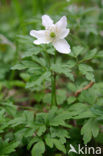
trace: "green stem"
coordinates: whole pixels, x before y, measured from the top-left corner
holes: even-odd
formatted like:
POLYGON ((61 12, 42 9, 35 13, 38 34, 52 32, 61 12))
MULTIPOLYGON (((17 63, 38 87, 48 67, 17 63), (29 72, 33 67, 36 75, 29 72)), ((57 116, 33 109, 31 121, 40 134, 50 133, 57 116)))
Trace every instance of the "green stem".
MULTIPOLYGON (((51 96, 51 106, 56 106, 57 105, 56 92, 56 74, 57 73, 53 72, 51 74, 51 85, 52 89, 51 96)), ((56 52, 55 50, 54 63, 55 65, 56 62, 56 52)))
POLYGON ((51 85, 52 89, 51 96, 51 106, 56 106, 57 105, 56 94, 56 74, 54 73, 52 73, 51 78, 51 85))
MULTIPOLYGON (((57 104, 56 95, 56 73, 52 71, 51 72, 51 107, 54 106, 58 105, 57 104)), ((47 61, 47 65, 50 71, 50 67, 51 63, 50 65, 50 59, 49 55, 46 51, 46 49, 44 49, 44 52, 45 58, 47 61)), ((54 63, 55 65, 56 62, 56 52, 55 50, 54 63)))

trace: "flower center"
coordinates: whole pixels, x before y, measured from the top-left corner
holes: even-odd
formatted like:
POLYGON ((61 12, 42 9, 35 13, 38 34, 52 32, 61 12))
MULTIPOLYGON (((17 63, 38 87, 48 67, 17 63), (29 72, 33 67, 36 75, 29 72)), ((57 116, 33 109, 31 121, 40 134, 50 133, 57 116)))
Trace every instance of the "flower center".
POLYGON ((56 36, 54 32, 51 32, 50 35, 51 38, 55 38, 56 36))

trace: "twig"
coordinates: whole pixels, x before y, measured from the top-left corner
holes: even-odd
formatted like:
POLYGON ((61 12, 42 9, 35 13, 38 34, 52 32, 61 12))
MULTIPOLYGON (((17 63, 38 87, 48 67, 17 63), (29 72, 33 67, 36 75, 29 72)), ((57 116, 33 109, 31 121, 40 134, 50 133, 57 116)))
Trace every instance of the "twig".
POLYGON ((77 97, 83 90, 86 90, 90 88, 94 85, 94 82, 91 81, 88 85, 81 89, 76 91, 74 95, 75 96, 77 97))

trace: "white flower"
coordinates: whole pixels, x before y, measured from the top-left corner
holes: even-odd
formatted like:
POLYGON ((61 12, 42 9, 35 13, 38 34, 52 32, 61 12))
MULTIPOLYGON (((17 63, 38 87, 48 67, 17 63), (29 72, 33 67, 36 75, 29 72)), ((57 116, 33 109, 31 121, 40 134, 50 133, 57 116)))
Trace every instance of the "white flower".
POLYGON ((37 30, 32 30, 30 31, 30 35, 37 38, 38 39, 33 42, 33 43, 38 45, 41 44, 47 44, 52 43, 54 47, 58 52, 62 53, 67 54, 71 52, 70 47, 68 43, 64 38, 69 34, 70 30, 66 28, 67 26, 67 19, 64 15, 56 24, 54 24, 52 19, 47 15, 43 15, 42 18, 42 24, 45 28, 45 30, 35 31, 37 30))

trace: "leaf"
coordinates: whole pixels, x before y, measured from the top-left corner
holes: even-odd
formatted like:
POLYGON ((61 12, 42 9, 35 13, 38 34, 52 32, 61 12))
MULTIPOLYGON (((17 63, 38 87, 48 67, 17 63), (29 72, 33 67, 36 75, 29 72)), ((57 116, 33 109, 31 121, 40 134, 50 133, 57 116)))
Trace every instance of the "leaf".
POLYGON ((76 46, 74 47, 73 47, 72 51, 75 57, 79 56, 81 53, 82 55, 82 53, 84 49, 84 48, 80 46, 76 46))
POLYGON ((63 104, 66 99, 66 91, 62 89, 58 89, 60 90, 57 90, 57 104, 59 105, 63 104))
POLYGON ((79 67, 80 72, 84 75, 86 75, 84 76, 88 79, 86 80, 89 80, 94 82, 95 80, 93 72, 93 68, 91 66, 84 64, 80 64, 79 67))
POLYGON ((7 155, 15 151, 15 148, 17 148, 19 144, 19 142, 14 141, 16 142, 8 142, 8 140, 2 141, 2 139, 0 139, 0 155, 2 156, 3 155, 7 155))
POLYGON ((99 125, 97 121, 95 120, 97 119, 91 118, 93 119, 89 119, 83 126, 81 130, 81 134, 83 135, 84 144, 86 144, 92 139, 92 135, 93 137, 97 137, 97 136, 99 133, 99 125))
POLYGON ((97 50, 96 48, 88 52, 84 58, 84 60, 88 60, 94 58, 96 56, 97 50))
POLYGON ((79 95, 78 100, 83 103, 87 103, 91 105, 94 104, 95 104, 97 97, 98 99, 98 95, 95 91, 93 87, 93 90, 92 88, 87 90, 81 91, 83 92, 79 95))
POLYGON ((5 110, 3 109, 1 109, 0 114, 0 133, 3 133, 8 127, 8 119, 6 119, 5 110))
POLYGON ((16 113, 17 108, 11 101, 7 101, 0 104, 3 105, 0 107, 4 107, 4 108, 8 114, 12 115, 13 117, 16 113))
POLYGON ((71 96, 67 99, 67 103, 70 104, 74 103, 76 101, 76 97, 72 96, 71 96))
MULTIPOLYGON (((93 104, 93 108, 92 106, 91 110, 93 113, 94 114, 97 116, 99 116, 103 117, 103 106, 102 105, 100 106, 95 104, 94 106, 93 104)), ((102 98, 102 100, 103 100, 103 99, 102 98)), ((98 104, 98 103, 97 102, 97 104, 98 104)))
POLYGON ((25 125, 32 123, 34 120, 34 113, 29 111, 24 111, 21 115, 20 117, 20 115, 9 121, 8 124, 10 124, 11 127, 15 127, 19 125, 23 125, 27 124, 25 125))
POLYGON ((66 149, 64 145, 60 142, 61 141, 57 139, 53 139, 53 143, 55 144, 56 148, 64 153, 66 153, 66 149))
POLYGON ((89 71, 86 75, 87 80, 95 82, 95 78, 93 73, 89 73, 89 71))
POLYGON ((26 121, 31 122, 35 121, 34 120, 34 112, 26 111, 23 113, 23 115, 26 121))
POLYGON ((57 116, 58 108, 54 106, 53 106, 51 110, 49 110, 47 117, 47 119, 49 123, 49 125, 54 117, 55 119, 56 114, 57 116))
POLYGON ((22 62, 23 66, 24 64, 26 68, 27 68, 40 67, 40 65, 39 65, 33 61, 27 60, 23 60, 22 62))
POLYGON ((86 74, 88 72, 93 72, 93 68, 91 66, 84 64, 80 64, 79 67, 79 69, 82 74, 86 74))
POLYGON ((45 113, 38 113, 36 116, 36 123, 40 125, 39 126, 46 124, 47 119, 47 115, 49 114, 45 113))
POLYGON ((56 116, 55 115, 55 119, 54 117, 50 123, 51 126, 55 126, 64 125, 66 123, 64 122, 66 119, 70 119, 72 116, 68 113, 70 112, 64 111, 60 113, 56 116))
POLYGON ((26 73, 21 73, 20 76, 23 80, 27 82, 28 81, 30 80, 30 75, 26 73))
POLYGON ((76 64, 77 63, 73 60, 69 60, 67 63, 69 68, 73 68, 76 64))
POLYGON ((47 104, 51 104, 51 93, 46 93, 48 94, 45 94, 43 98, 43 102, 47 104))
POLYGON ((45 94, 42 92, 37 92, 36 94, 35 92, 34 98, 37 102, 41 102, 45 94))
POLYGON ((71 92, 75 92, 77 89, 76 85, 73 83, 69 82, 67 85, 68 90, 73 91, 71 92))
POLYGON ((64 64, 56 63, 57 64, 53 64, 51 67, 51 70, 59 74, 63 74, 71 80, 74 81, 74 77, 72 73, 71 74, 71 69, 70 69, 68 64, 64 64))
POLYGON ((40 141, 34 145, 31 152, 32 156, 42 156, 42 155, 45 151, 45 145, 43 141, 40 141))
POLYGON ((69 112, 75 112, 75 114, 81 113, 82 112, 88 109, 89 108, 88 105, 81 103, 76 103, 72 105, 69 107, 69 112))
POLYGON ((25 65, 21 64, 17 64, 15 65, 10 69, 15 70, 22 70, 26 69, 25 65))
POLYGON ((66 124, 65 120, 70 118, 72 117, 68 115, 68 112, 64 111, 59 109, 59 111, 57 107, 52 107, 52 108, 47 115, 46 122, 47 125, 53 126, 57 126, 62 125, 64 127, 70 128, 71 127, 67 122, 66 124))
POLYGON ((46 126, 45 125, 41 125, 37 132, 37 135, 40 136, 46 131, 46 126))
POLYGON ((32 41, 31 37, 26 35, 17 35, 18 41, 21 43, 25 43, 25 44, 29 43, 29 45, 32 41))
POLYGON ((73 105, 69 107, 68 112, 69 110, 69 115, 73 116, 71 117, 75 119, 80 119, 92 117, 95 117, 91 110, 90 109, 88 105, 81 103, 75 103, 77 104, 73 104, 73 105))
POLYGON ((53 148, 53 139, 49 134, 47 135, 46 136, 45 141, 47 145, 51 148, 53 148))
POLYGON ((38 76, 38 79, 34 81, 34 80, 30 82, 27 83, 26 88, 29 88, 39 85, 46 80, 48 80, 51 74, 49 71, 47 71, 43 73, 42 74, 39 78, 38 76))
POLYGON ((25 52, 22 56, 22 58, 30 57, 36 55, 37 55, 43 50, 39 47, 32 47, 34 48, 29 48, 29 50, 25 52))
POLYGON ((40 139, 39 138, 35 136, 35 137, 31 139, 27 147, 28 150, 31 148, 33 144, 40 141, 40 139))
POLYGON ((53 47, 49 47, 47 50, 48 54, 55 55, 55 49, 53 47))
POLYGON ((103 50, 101 51, 100 51, 96 54, 96 58, 103 58, 103 50))
POLYGON ((70 137, 68 131, 66 129, 58 127, 59 128, 55 127, 56 128, 50 127, 50 131, 51 135, 52 138, 56 138, 56 137, 60 138, 62 144, 63 142, 63 144, 66 143, 66 138, 69 138, 70 137))
POLYGON ((76 116, 72 118, 76 119, 80 119, 89 118, 95 117, 93 113, 92 114, 91 110, 87 109, 89 110, 84 110, 86 111, 82 112, 76 116))
POLYGON ((41 57, 33 56, 32 58, 34 62, 35 62, 40 65, 44 67, 46 66, 46 61, 41 57))

